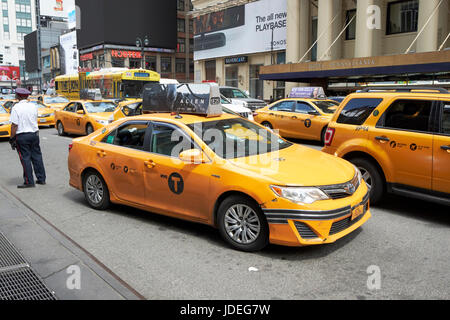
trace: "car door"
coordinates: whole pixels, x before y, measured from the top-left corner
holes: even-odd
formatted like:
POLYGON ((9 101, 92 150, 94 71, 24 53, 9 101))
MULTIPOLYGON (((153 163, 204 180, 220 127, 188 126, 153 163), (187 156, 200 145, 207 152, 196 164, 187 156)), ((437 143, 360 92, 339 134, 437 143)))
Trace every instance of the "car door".
POLYGON ((292 114, 294 109, 295 101, 282 101, 276 104, 270 108, 267 112, 267 119, 275 130, 279 130, 280 135, 284 136, 288 136, 290 132, 290 128, 289 117, 293 116, 292 114))
POLYGON ((381 117, 377 127, 383 134, 382 136, 376 136, 375 138, 383 147, 389 158, 389 163, 393 178, 393 182, 398 185, 408 186, 423 189, 431 190, 432 180, 433 135, 431 123, 431 113, 434 102, 430 100, 399 98, 391 103, 381 117))
POLYGON ((433 179, 432 183, 433 187, 433 191, 450 194, 450 101, 443 101, 440 107, 440 115, 439 120, 440 124, 439 129, 439 134, 434 135, 433 160, 433 179))
POLYGON ((320 132, 322 128, 319 128, 319 123, 315 118, 321 115, 308 103, 303 101, 297 101, 295 105, 294 112, 290 116, 288 124, 289 128, 290 136, 297 138, 311 139, 315 139, 320 136, 320 132))
POLYGON ((85 109, 81 103, 76 103, 75 111, 72 116, 71 122, 74 129, 74 133, 78 134, 82 134, 82 135, 86 133, 86 120, 87 114, 85 109), (85 114, 80 114, 76 113, 79 111, 83 111, 84 113, 85 114))
POLYGON ((69 104, 59 113, 59 117, 58 120, 62 121, 63 127, 64 125, 64 130, 67 132, 73 133, 75 129, 73 125, 72 118, 74 113, 76 109, 76 103, 74 102, 69 104))
POLYGON ((123 124, 109 134, 99 143, 95 146, 97 155, 97 162, 101 167, 111 190, 120 200, 142 205, 146 202, 145 195, 144 181, 146 168, 145 163, 149 156, 150 136, 149 126, 149 121, 131 121, 123 124))
POLYGON ((208 197, 208 192, 210 183, 211 163, 197 164, 189 164, 182 162, 178 159, 178 155, 182 151, 181 146, 185 150, 197 148, 195 144, 187 133, 182 129, 172 124, 161 122, 153 122, 152 129, 150 151, 147 161, 148 167, 145 171, 146 203, 148 207, 163 211, 177 217, 198 221, 207 221, 211 214, 208 210, 208 202, 204 200, 208 197))

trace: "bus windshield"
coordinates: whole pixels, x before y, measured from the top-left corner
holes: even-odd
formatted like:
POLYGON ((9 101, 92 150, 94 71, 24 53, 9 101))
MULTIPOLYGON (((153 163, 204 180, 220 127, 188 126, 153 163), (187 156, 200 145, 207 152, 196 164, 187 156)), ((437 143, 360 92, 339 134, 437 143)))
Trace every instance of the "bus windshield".
POLYGON ((144 86, 149 82, 147 81, 142 81, 126 80, 124 81, 123 82, 123 97, 126 98, 138 98, 142 97, 143 91, 144 86))

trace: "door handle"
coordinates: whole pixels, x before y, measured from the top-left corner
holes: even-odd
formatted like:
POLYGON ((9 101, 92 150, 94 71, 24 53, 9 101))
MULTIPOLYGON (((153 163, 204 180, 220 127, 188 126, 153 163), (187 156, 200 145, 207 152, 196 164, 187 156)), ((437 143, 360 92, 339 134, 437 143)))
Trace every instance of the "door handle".
POLYGON ((295 116, 290 117, 294 120, 299 119, 297 118, 299 117, 295 116))
POLYGON ((445 145, 447 146, 443 145, 445 146, 441 146, 441 149, 448 152, 449 154, 450 152, 450 145, 445 145))
POLYGON ((151 169, 155 167, 156 165, 156 163, 152 160, 147 160, 149 161, 144 161, 144 164, 147 168, 151 169))
POLYGON ((384 136, 378 136, 374 138, 377 140, 383 142, 389 142, 390 140, 390 139, 384 136))
POLYGON ((97 155, 102 158, 106 157, 107 153, 102 150, 101 151, 97 151, 97 155))

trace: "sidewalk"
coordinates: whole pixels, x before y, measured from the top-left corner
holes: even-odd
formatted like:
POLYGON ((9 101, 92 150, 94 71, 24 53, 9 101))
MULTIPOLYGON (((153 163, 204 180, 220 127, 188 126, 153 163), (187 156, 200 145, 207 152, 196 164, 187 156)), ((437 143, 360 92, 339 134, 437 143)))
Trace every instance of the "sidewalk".
MULTIPOLYGON (((24 259, 29 269, 33 271, 54 295, 58 300, 138 300, 144 298, 124 282, 88 252, 82 248, 67 236, 62 233, 0 185, 0 235, 3 234, 24 259), (73 270, 80 270, 79 276, 80 289, 69 289, 67 285, 68 279, 72 279, 75 274, 73 270)), ((0 247, 0 259, 6 251, 12 252, 10 246, 7 250, 4 245, 0 247)), ((0 267, 0 276, 3 269, 0 267)))

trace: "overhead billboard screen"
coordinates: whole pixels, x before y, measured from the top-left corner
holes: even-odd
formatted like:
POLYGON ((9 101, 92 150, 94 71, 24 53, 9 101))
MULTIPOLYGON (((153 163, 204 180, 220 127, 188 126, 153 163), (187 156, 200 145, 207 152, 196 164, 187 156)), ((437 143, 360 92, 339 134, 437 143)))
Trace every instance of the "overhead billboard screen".
POLYGON ((273 50, 282 50, 286 49, 287 16, 287 5, 286 0, 261 0, 244 5, 238 6, 196 17, 194 21, 195 34, 194 39, 194 60, 200 60, 261 52, 265 52, 273 50))

